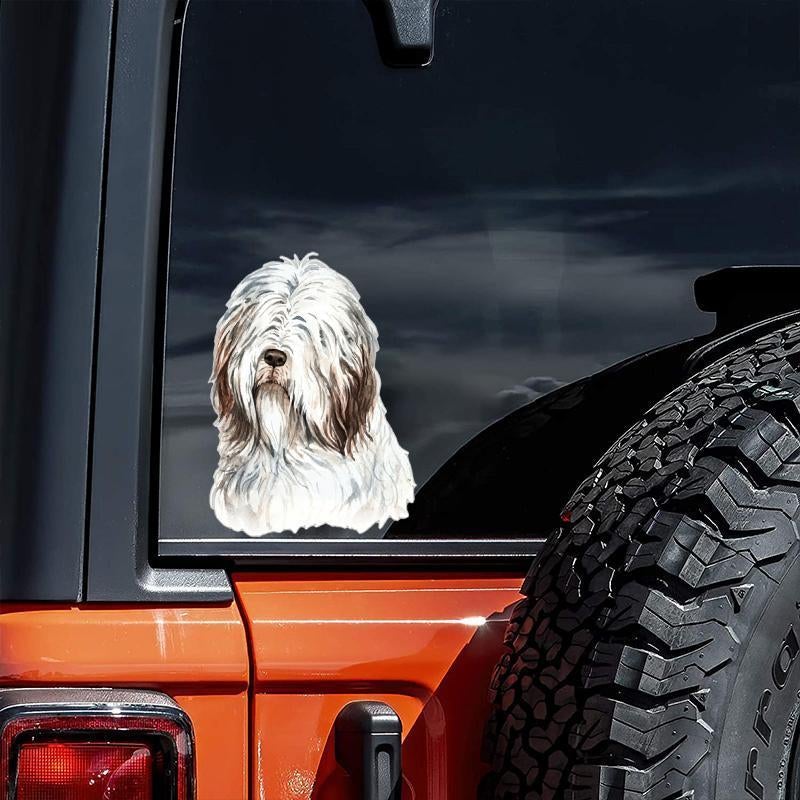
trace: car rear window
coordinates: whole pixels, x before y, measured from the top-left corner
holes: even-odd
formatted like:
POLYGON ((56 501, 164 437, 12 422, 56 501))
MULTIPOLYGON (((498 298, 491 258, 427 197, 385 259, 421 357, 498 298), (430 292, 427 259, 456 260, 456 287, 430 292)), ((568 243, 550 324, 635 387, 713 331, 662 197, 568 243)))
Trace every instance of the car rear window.
MULTIPOLYGON (((691 294, 694 277, 733 263, 789 263, 799 256, 797 7, 794 2, 531 2, 527 0, 439 0, 433 63, 425 68, 394 69, 382 63, 369 10, 361 0, 269 0, 253 2, 191 0, 184 21, 175 133, 160 453, 159 532, 161 539, 258 542, 269 552, 269 542, 383 540, 392 518, 356 532, 357 513, 292 530, 290 521, 316 518, 276 510, 274 526, 253 519, 248 532, 214 511, 210 494, 221 463, 219 413, 211 398, 215 332, 235 288, 268 261, 278 270, 318 260, 351 283, 378 334, 377 369, 386 422, 407 458, 417 490, 482 429, 524 404, 634 354, 709 330, 713 321, 696 308, 691 294)), ((309 354, 318 331, 337 338, 340 350, 357 345, 366 325, 349 305, 346 325, 323 298, 315 301, 289 355, 333 397, 335 380, 309 354)), ((237 479, 236 492, 278 492, 263 476, 237 479)), ((350 446, 346 423, 328 437, 342 455, 350 446)), ((264 322, 264 350, 286 351, 264 322)), ((252 342, 240 331, 226 364, 252 342)), ((329 489, 309 467, 310 495, 329 489)), ((358 417, 356 391, 339 400, 358 417)), ((326 436, 311 421, 302 430, 315 441, 326 436)), ((248 456, 244 444, 225 469, 248 456)), ((468 536, 492 538, 489 529, 468 536)))

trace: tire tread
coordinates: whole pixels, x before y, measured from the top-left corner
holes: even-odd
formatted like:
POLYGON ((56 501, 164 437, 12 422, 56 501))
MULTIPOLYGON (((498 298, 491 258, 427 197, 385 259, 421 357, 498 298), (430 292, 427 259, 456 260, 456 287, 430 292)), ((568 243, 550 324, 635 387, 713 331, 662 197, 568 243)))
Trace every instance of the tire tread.
POLYGON ((524 598, 513 615, 506 634, 504 654, 493 675, 490 694, 494 709, 484 748, 493 772, 484 785, 483 796, 503 800, 669 800, 692 796, 692 777, 713 747, 718 711, 709 700, 713 676, 737 660, 741 642, 736 632, 754 589, 768 592, 781 581, 800 538, 796 523, 800 501, 800 323, 767 336, 707 367, 658 403, 607 451, 564 508, 562 521, 524 581, 524 598))

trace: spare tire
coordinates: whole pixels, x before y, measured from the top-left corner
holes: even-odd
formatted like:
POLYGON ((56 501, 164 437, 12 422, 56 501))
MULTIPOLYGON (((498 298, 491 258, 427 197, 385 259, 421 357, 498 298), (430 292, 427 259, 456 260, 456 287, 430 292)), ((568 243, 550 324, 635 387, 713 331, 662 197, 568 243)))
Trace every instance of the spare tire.
POLYGON ((800 324, 795 324, 731 353, 670 393, 612 446, 564 508, 562 522, 531 569, 506 636, 506 651, 494 674, 490 696, 494 705, 486 743, 492 771, 483 786, 484 796, 505 800, 732 800, 800 800, 800 759, 795 754, 800 713, 800 432, 800 324))

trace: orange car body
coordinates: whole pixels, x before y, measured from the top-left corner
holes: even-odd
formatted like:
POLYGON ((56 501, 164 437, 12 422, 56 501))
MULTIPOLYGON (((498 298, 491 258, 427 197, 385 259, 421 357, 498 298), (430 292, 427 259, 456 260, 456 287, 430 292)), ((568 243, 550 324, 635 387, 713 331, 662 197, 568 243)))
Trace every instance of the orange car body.
POLYGON ((4 686, 104 686, 158 689, 173 697, 191 717, 197 738, 197 800, 355 800, 357 793, 332 753, 332 725, 339 710, 353 699, 382 700, 392 705, 403 722, 404 797, 431 800, 473 796, 482 771, 479 748, 488 705, 482 702, 510 610, 518 598, 519 575, 483 578, 448 575, 344 575, 234 575, 237 602, 214 606, 54 606, 6 605, 0 617, 0 682, 4 686))

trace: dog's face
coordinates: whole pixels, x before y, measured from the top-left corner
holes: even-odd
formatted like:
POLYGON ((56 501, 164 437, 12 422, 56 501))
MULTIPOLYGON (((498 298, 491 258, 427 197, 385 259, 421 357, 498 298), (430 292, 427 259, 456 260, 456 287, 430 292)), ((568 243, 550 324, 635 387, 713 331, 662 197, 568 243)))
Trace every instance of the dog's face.
POLYGON ((378 332, 360 304, 359 296, 352 283, 312 254, 303 257, 270 262, 249 275, 235 288, 217 327, 215 339, 211 400, 218 417, 217 425, 231 450, 240 452, 260 442, 274 450, 287 446, 298 436, 349 456, 361 437, 369 435, 368 420, 379 395, 379 380, 375 367, 378 332))

